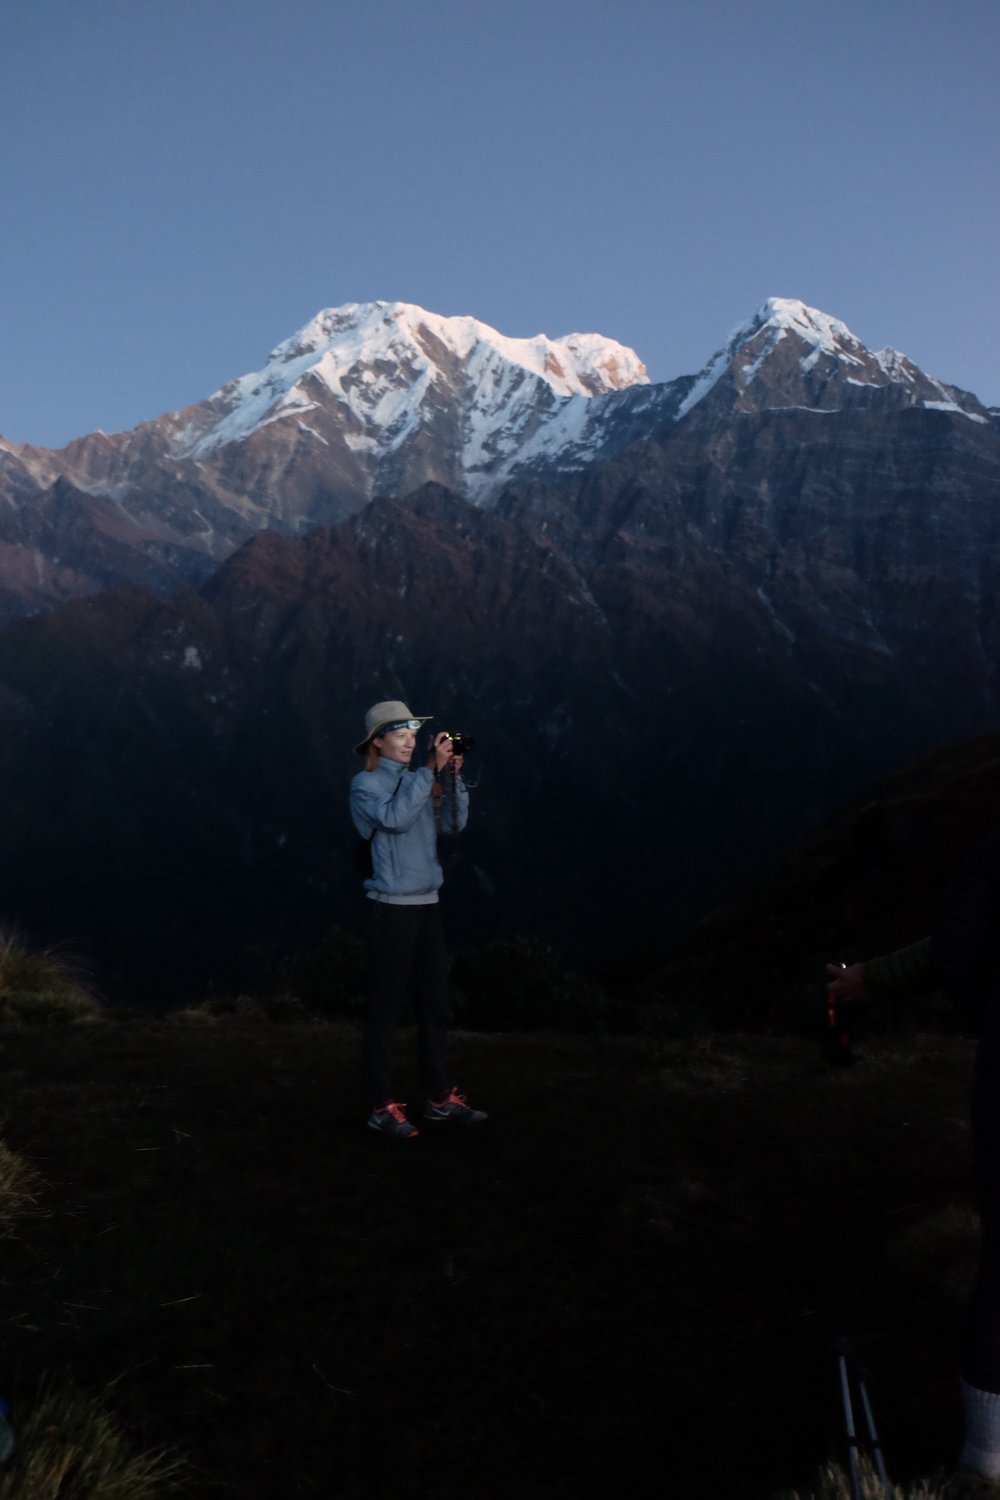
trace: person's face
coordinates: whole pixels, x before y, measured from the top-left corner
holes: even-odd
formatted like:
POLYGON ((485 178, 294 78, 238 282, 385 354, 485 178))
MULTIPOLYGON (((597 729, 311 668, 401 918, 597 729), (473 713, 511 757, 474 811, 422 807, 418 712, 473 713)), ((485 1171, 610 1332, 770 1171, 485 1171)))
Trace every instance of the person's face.
POLYGON ((401 728, 389 731, 380 736, 375 736, 374 743, 380 756, 404 764, 409 764, 416 745, 416 732, 410 729, 401 728))

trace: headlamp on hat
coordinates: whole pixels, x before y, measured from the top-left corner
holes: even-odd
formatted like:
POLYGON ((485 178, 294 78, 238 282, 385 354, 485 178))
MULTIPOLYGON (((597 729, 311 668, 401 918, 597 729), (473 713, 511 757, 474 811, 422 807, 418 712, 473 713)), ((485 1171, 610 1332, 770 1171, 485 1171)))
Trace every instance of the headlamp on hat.
POLYGON ((411 718, 388 723, 380 728, 373 737, 377 738, 383 735, 399 730, 408 730, 415 731, 419 729, 422 721, 416 718, 411 718))

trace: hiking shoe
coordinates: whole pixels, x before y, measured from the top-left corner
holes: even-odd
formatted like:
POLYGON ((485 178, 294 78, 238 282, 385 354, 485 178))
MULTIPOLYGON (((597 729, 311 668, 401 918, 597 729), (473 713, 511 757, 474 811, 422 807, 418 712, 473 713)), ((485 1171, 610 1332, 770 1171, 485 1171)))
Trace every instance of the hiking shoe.
POLYGON ((454 1087, 445 1100, 438 1102, 428 1099, 425 1106, 424 1119, 436 1121, 448 1121, 465 1125, 475 1125, 483 1122, 488 1118, 485 1112, 471 1108, 454 1087))
POLYGON ((369 1128, 395 1139, 406 1139, 418 1137, 419 1132, 410 1122, 404 1112, 406 1105, 392 1101, 383 1107, 373 1111, 367 1122, 369 1128))

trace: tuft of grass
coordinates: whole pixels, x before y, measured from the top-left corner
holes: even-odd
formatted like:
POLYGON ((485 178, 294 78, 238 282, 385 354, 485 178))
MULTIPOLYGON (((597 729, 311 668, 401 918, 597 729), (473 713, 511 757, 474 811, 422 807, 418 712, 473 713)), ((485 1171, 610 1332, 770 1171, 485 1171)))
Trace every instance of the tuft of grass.
POLYGON ((103 1017, 102 1004, 86 979, 79 964, 68 956, 52 949, 34 949, 16 931, 0 928, 0 1021, 37 1023, 92 1024, 103 1017))
MULTIPOLYGON (((813 1487, 806 1491, 785 1492, 775 1500, 853 1500, 854 1492, 849 1475, 837 1463, 829 1463, 822 1469, 813 1487)), ((938 1474, 903 1486, 891 1485, 892 1500, 965 1500, 966 1494, 971 1498, 971 1492, 963 1491, 960 1481, 938 1474)), ((862 1456, 859 1468, 863 1500, 885 1500, 885 1490, 871 1464, 862 1456)))
POLYGON ((35 1209, 41 1180, 37 1173, 21 1158, 0 1141, 0 1237, 5 1237, 11 1233, 16 1222, 35 1209))
POLYGON ((169 1020, 187 1025, 214 1025, 223 1021, 233 1021, 287 1024, 312 1023, 317 1019, 297 996, 284 992, 273 994, 215 997, 170 1014, 169 1020))
POLYGON ((185 1007, 169 1013, 168 1020, 170 1024, 188 1025, 204 1027, 211 1027, 216 1025, 220 1017, 203 1003, 185 1007))
POLYGON ((189 1472, 184 1460, 163 1450, 132 1454, 124 1436, 99 1400, 68 1386, 50 1385, 43 1388, 34 1407, 15 1426, 16 1448, 0 1482, 0 1500, 115 1500, 157 1500, 178 1492, 189 1472))

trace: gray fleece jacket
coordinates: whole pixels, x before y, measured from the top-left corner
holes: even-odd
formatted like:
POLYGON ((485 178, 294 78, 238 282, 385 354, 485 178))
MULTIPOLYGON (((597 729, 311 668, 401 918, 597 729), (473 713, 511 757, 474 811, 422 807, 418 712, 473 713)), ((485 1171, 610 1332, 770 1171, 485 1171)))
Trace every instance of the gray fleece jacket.
MULTIPOLYGON (((433 773, 425 767, 412 772, 402 763, 381 757, 375 771, 362 771, 351 780, 350 811, 355 828, 363 839, 371 839, 373 874, 363 882, 370 898, 391 904, 428 904, 437 901, 444 875, 437 857, 437 825, 432 794, 435 782, 433 773)), ((468 792, 462 779, 445 774, 440 807, 440 832, 458 832, 465 826, 468 814, 468 792)))

